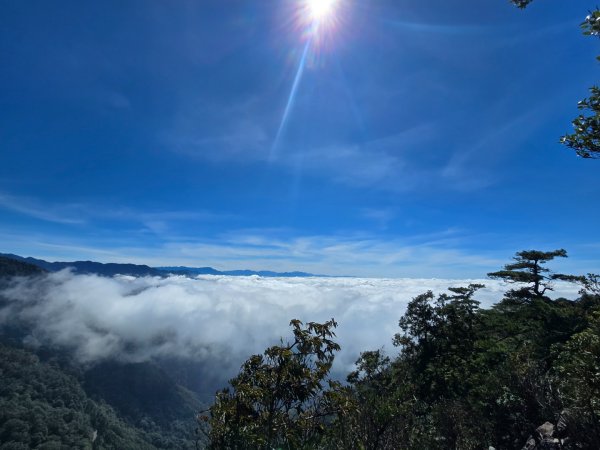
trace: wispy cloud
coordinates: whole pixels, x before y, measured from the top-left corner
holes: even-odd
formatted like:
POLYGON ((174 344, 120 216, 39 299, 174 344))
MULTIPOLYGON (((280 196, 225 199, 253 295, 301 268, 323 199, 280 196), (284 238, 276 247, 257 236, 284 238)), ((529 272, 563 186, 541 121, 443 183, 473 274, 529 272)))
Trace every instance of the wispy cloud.
POLYGON ((455 151, 441 172, 442 176, 456 181, 459 186, 462 182, 467 187, 472 185, 481 187, 491 184, 497 176, 489 168, 497 165, 499 161, 522 147, 523 143, 529 136, 533 135, 546 118, 545 111, 549 110, 553 100, 557 96, 550 96, 544 102, 516 115, 508 111, 513 103, 502 101, 495 105, 488 114, 489 118, 483 126, 485 133, 472 136, 475 140, 472 144, 461 147, 459 151, 455 151), (472 169, 474 165, 485 171, 482 175, 474 174, 472 169))
POLYGON ((236 218, 235 214, 217 212, 205 210, 180 210, 146 211, 125 207, 123 208, 97 208, 90 212, 90 216, 97 219, 106 219, 123 222, 138 224, 142 226, 142 231, 146 231, 165 238, 176 238, 178 231, 183 225, 188 226, 200 223, 212 223, 232 220, 236 218))
POLYGON ((269 166, 279 166, 296 175, 321 176, 338 183, 354 187, 369 187, 387 190, 402 191, 411 190, 422 183, 434 169, 428 169, 415 163, 414 157, 436 132, 432 124, 423 124, 403 130, 393 135, 370 140, 361 144, 357 143, 346 143, 320 146, 316 145, 281 145, 276 154, 269 153, 273 138, 265 131, 266 127, 255 122, 242 119, 230 131, 218 136, 196 137, 195 133, 189 134, 183 133, 168 141, 169 148, 178 153, 199 159, 230 164, 244 164, 250 162, 259 162, 269 166))
POLYGON ((0 192, 0 207, 21 214, 45 221, 63 224, 81 224, 85 223, 85 219, 80 215, 81 205, 76 204, 66 205, 51 205, 43 204, 39 201, 29 197, 11 195, 0 192))
POLYGON ((319 174, 339 183, 355 187, 372 187, 385 190, 404 191, 412 190, 426 178, 425 173, 430 170, 415 165, 414 156, 422 146, 426 144, 433 133, 433 125, 424 124, 408 128, 393 135, 371 140, 361 144, 341 144, 322 147, 300 147, 288 150, 281 158, 278 163, 292 169, 304 171, 308 174, 319 174))
POLYGON ((274 123, 269 114, 265 114, 263 110, 264 106, 258 97, 251 97, 240 99, 234 104, 212 104, 196 99, 189 99, 180 106, 180 110, 166 128, 159 131, 159 139, 166 147, 170 151, 199 160, 244 164, 249 162, 264 161, 268 159, 273 137, 269 131, 274 129, 274 123))
MULTIPOLYGON (((81 237, 75 238, 71 235, 32 233, 25 234, 0 229, 0 245, 2 251, 51 260, 95 259, 101 262, 128 262, 153 266, 174 265, 211 266, 221 270, 242 269, 288 271, 298 270, 318 274, 378 277, 421 277, 426 276, 446 278, 482 277, 487 273, 500 268, 509 261, 515 251, 525 248, 553 249, 554 245, 524 237, 522 242, 495 234, 480 234, 458 229, 444 229, 426 234, 389 237, 366 232, 323 235, 306 235, 287 229, 261 229, 231 231, 216 235, 173 236, 163 239, 158 235, 149 240, 138 233, 81 237), (477 245, 486 242, 485 249, 477 245)), ((591 245, 564 245, 568 250, 573 249, 572 257, 556 264, 557 270, 575 274, 600 271, 591 245)))
POLYGON ((382 230, 386 230, 389 224, 396 216, 395 212, 388 208, 365 208, 361 210, 360 215, 364 218, 375 223, 377 227, 382 230))
POLYGON ((170 236, 163 238, 158 235, 149 240, 139 234, 100 235, 96 234, 75 238, 70 235, 36 233, 23 234, 12 232, 2 233, 3 237, 0 242, 3 251, 54 260, 96 259, 102 262, 130 262, 154 266, 169 265, 212 266, 222 270, 241 269, 290 271, 299 270, 319 274, 388 277, 432 275, 445 277, 476 276, 499 267, 503 261, 492 251, 474 252, 464 248, 464 244, 473 236, 457 230, 443 230, 437 233, 401 238, 385 238, 369 233, 336 234, 328 235, 302 235, 292 230, 276 229, 231 231, 214 236, 170 236))
POLYGON ((412 180, 409 180, 408 185, 404 184, 407 180, 400 181, 406 173, 405 164, 402 158, 380 148, 376 142, 366 146, 356 145, 343 145, 303 150, 291 157, 287 157, 282 163, 290 168, 300 168, 310 174, 315 173, 327 176, 340 183, 353 186, 399 187, 398 182, 405 188, 412 187, 412 180))
POLYGON ((491 253, 481 254, 460 248, 467 238, 464 234, 448 232, 405 239, 385 239, 369 234, 313 236, 276 236, 272 234, 250 234, 244 233, 222 235, 215 239, 163 243, 160 252, 160 258, 187 264, 204 265, 214 265, 222 269, 246 268, 250 269, 301 270, 319 274, 370 276, 421 276, 425 273, 435 276, 453 277, 468 274, 472 276, 484 273, 501 265, 502 260, 491 253))
POLYGON ((171 141, 171 147, 178 153, 217 162, 230 162, 245 163, 251 161, 268 159, 268 150, 270 143, 269 137, 263 128, 257 124, 249 121, 237 123, 234 128, 215 135, 196 137, 192 135, 178 137, 171 141))
POLYGON ((0 207, 13 212, 44 221, 66 225, 84 225, 93 228, 95 222, 103 221, 124 222, 135 224, 150 232, 165 235, 173 230, 173 225, 177 223, 184 223, 213 222, 236 219, 234 214, 200 210, 141 210, 128 207, 97 205, 86 203, 77 203, 61 204, 50 201, 44 202, 36 198, 0 193, 0 207))

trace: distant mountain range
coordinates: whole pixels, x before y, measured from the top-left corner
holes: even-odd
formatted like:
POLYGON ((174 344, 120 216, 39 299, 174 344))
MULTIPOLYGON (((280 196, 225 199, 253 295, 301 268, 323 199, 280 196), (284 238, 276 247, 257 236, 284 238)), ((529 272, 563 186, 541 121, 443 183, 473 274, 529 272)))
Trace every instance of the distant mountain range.
POLYGON ((316 275, 309 273, 296 271, 290 272, 259 271, 247 270, 242 270, 220 271, 210 267, 193 268, 191 267, 180 266, 174 267, 168 266, 166 267, 157 267, 158 270, 169 273, 174 274, 188 275, 192 276, 199 275, 217 275, 240 276, 246 276, 257 275, 263 277, 302 277, 325 276, 323 275, 316 275))
POLYGON ((255 275, 263 277, 303 277, 322 276, 299 271, 285 272, 242 270, 220 271, 211 267, 202 267, 198 268, 182 266, 151 267, 146 265, 141 265, 122 263, 102 263, 91 261, 51 262, 30 257, 24 257, 17 255, 0 253, 0 257, 27 263, 49 272, 54 272, 62 270, 66 268, 73 268, 77 273, 84 274, 95 274, 103 276, 125 275, 136 276, 165 276, 172 274, 189 276, 208 275, 247 276, 255 275))

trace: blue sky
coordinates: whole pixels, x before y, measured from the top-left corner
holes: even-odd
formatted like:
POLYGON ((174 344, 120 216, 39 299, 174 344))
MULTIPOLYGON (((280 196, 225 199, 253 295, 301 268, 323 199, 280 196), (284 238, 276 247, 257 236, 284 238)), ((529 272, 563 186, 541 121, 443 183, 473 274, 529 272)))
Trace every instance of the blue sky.
POLYGON ((311 33, 298 17, 303 0, 171 1, 93 1, 25 2, 0 1, 0 251, 55 260, 87 259, 169 265, 308 271, 318 273, 390 277, 480 277, 504 263, 518 250, 567 248, 571 258, 557 267, 576 272, 600 272, 599 161, 583 160, 557 142, 561 135, 570 131, 577 103, 597 80, 598 40, 582 36, 578 26, 594 3, 539 0, 522 12, 503 0, 467 1, 339 0, 334 22, 311 33))

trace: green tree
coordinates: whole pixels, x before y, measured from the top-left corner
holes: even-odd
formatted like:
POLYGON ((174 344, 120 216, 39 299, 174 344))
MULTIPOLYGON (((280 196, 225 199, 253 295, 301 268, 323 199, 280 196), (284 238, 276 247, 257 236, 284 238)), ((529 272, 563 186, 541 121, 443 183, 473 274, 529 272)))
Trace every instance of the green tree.
POLYGON ((349 384, 343 394, 347 396, 347 406, 332 422, 327 448, 372 450, 383 449, 406 450, 461 448, 465 450, 480 448, 482 441, 486 441, 485 419, 472 408, 468 400, 477 379, 474 375, 475 345, 478 326, 478 302, 472 297, 482 285, 471 284, 467 287, 449 288, 449 292, 436 296, 430 291, 414 298, 407 306, 406 312, 399 321, 401 332, 395 335, 393 343, 401 348, 400 355, 393 361, 380 350, 362 352, 356 363, 356 369, 346 378, 349 384))
POLYGON ((330 420, 336 412, 335 391, 341 388, 339 383, 329 380, 328 376, 336 352, 341 348, 333 340, 336 323, 333 319, 323 324, 311 322, 305 326, 298 320, 291 320, 294 337, 292 341, 268 348, 263 355, 252 355, 242 366, 240 373, 230 381, 231 389, 227 388, 217 394, 215 402, 209 409, 210 415, 201 417, 209 426, 210 449, 270 449, 282 447, 298 449, 303 448, 315 448, 325 433, 325 420, 330 420))
POLYGON ((559 356, 556 366, 556 371, 561 389, 561 393, 567 405, 572 407, 579 408, 600 420, 600 315, 597 311, 592 319, 589 327, 580 333, 576 334, 567 342, 559 356))
MULTIPOLYGON (((88 397, 77 378, 73 374, 57 365, 42 361, 32 353, 23 349, 19 349, 0 343, 0 448, 47 449, 114 449, 149 450, 156 449, 143 431, 120 419, 112 408, 102 402, 98 402, 88 397)), ((175 448, 171 445, 159 448, 175 448)), ((190 448, 180 446, 176 448, 190 448)))
POLYGON ((480 378, 478 373, 476 344, 480 318, 479 303, 472 297, 484 285, 472 284, 467 287, 449 288, 450 294, 442 293, 436 299, 431 291, 416 297, 410 302, 404 315, 399 322, 401 332, 394 336, 393 344, 402 348, 401 352, 394 366, 399 393, 409 391, 414 398, 413 407, 413 417, 405 421, 411 424, 410 441, 415 442, 407 448, 455 449, 475 449, 481 447, 482 440, 488 440, 489 429, 486 425, 486 419, 477 410, 479 402, 475 399, 480 378), (472 417, 479 417, 478 421, 472 421, 472 417))
POLYGON ((429 399, 462 397, 469 388, 465 377, 473 359, 476 334, 476 326, 479 320, 478 311, 479 302, 472 298, 476 291, 484 286, 480 284, 472 284, 467 287, 449 288, 450 294, 440 294, 435 301, 431 291, 416 297, 408 304, 406 312, 399 322, 402 332, 395 335, 393 341, 394 345, 401 347, 401 358, 409 362, 411 367, 421 380, 419 384, 422 396, 429 399))
POLYGON ((533 1, 534 0, 511 0, 511 2, 521 9, 524 9, 527 5, 533 1))
POLYGON ((412 420, 415 411, 413 398, 409 383, 398 385, 394 369, 391 365, 390 358, 384 355, 382 350, 362 352, 356 363, 356 369, 347 376, 349 387, 344 393, 348 396, 347 402, 351 407, 344 408, 344 414, 340 414, 333 423, 332 444, 329 448, 372 450, 394 448, 402 448, 399 443, 408 441, 415 428, 412 420))
POLYGON ((582 279, 583 286, 582 293, 588 293, 586 294, 596 295, 600 296, 600 275, 598 274, 589 273, 582 279))
POLYGON ((503 280, 510 283, 526 284, 523 287, 509 291, 507 295, 512 299, 529 300, 533 298, 543 298, 546 292, 553 290, 552 283, 553 280, 560 280, 572 282, 582 282, 582 277, 551 272, 551 271, 543 265, 557 257, 567 258, 567 252, 563 249, 553 250, 555 251, 546 252, 535 250, 526 250, 517 252, 513 263, 506 264, 502 270, 486 274, 489 278, 503 280))
MULTIPOLYGON (((572 121, 575 132, 561 137, 561 142, 575 151, 580 156, 584 158, 600 158, 600 89, 596 85, 590 88, 591 96, 577 103, 580 110, 588 110, 592 115, 587 115, 581 114, 572 121)), ((600 10, 596 12, 600 15, 600 10)))
POLYGON ((566 409, 563 420, 565 424, 567 433, 580 445, 576 448, 584 448, 595 449, 600 448, 600 312, 596 311, 591 316, 589 326, 583 331, 573 336, 561 350, 556 362, 554 372, 555 382, 563 404, 566 409))

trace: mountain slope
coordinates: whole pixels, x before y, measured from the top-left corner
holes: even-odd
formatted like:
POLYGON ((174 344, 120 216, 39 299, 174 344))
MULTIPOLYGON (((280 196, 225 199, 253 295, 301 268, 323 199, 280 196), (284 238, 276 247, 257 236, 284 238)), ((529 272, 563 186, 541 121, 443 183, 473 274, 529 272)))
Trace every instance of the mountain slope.
POLYGON ((91 400, 84 391, 77 380, 54 365, 41 362, 35 355, 27 351, 0 344, 0 372, 2 379, 0 386, 0 442, 3 448, 22 449, 32 448, 47 449, 58 449, 62 448, 79 449, 103 448, 112 449, 152 449, 156 448, 144 434, 120 420, 109 406, 91 400))
POLYGON ((316 276, 321 277, 325 275, 316 275, 309 273, 297 271, 285 272, 280 272, 265 270, 260 271, 248 270, 236 270, 222 271, 209 267, 197 267, 175 266, 152 267, 145 265, 141 265, 126 263, 102 263, 91 261, 51 262, 30 257, 24 257, 13 254, 6 254, 0 253, 0 257, 22 262, 42 269, 49 272, 54 272, 62 270, 66 268, 71 268, 80 274, 95 274, 103 276, 128 275, 133 276, 155 276, 164 277, 170 274, 190 276, 204 275, 249 276, 255 275, 263 277, 312 277, 316 276))
POLYGON ((0 278, 6 277, 39 275, 46 272, 45 270, 36 265, 18 259, 0 255, 0 278))
POLYGON ((28 257, 23 257, 12 254, 0 254, 0 257, 9 258, 13 260, 24 262, 36 266, 49 272, 54 272, 62 270, 66 268, 73 268, 78 274, 95 274, 103 276, 125 275, 136 276, 164 276, 164 273, 146 265, 140 265, 125 263, 102 263, 90 261, 56 262, 49 262, 44 260, 28 257))

